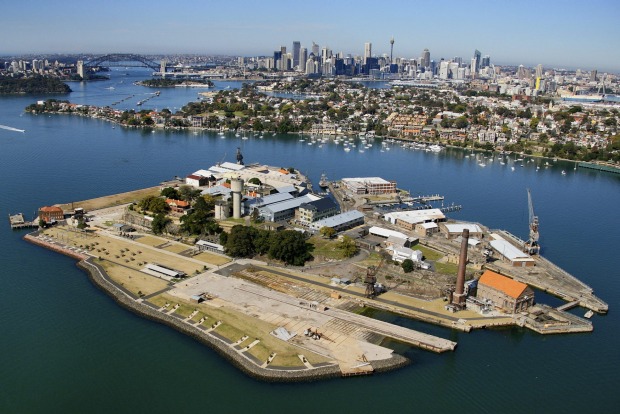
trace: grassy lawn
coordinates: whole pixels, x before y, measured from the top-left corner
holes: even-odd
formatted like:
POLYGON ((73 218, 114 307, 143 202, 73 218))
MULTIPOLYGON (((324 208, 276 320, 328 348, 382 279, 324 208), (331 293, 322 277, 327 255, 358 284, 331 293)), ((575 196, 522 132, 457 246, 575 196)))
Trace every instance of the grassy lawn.
POLYGON ((457 264, 451 263, 444 263, 436 262, 435 265, 436 272, 439 273, 449 275, 456 275, 458 268, 457 264))
MULTIPOLYGON (((283 358, 274 364, 283 366, 287 363, 294 363, 293 366, 299 366, 302 362, 297 358, 298 353, 303 353, 309 361, 316 363, 329 361, 324 357, 305 350, 301 350, 295 346, 273 337, 270 333, 276 327, 272 324, 225 307, 213 307, 206 303, 197 304, 191 303, 165 293, 150 299, 150 302, 161 308, 166 302, 170 303, 170 308, 177 304, 181 305, 176 313, 187 312, 186 317, 195 309, 209 318, 202 325, 209 327, 218 320, 222 321, 221 325, 213 331, 235 343, 244 335, 250 336, 244 343, 247 345, 257 339, 261 341, 248 351, 261 361, 266 361, 271 352, 275 352, 283 358)), ((192 320, 199 321, 201 316, 197 315, 192 320)))
POLYGON ((443 257, 443 254, 431 248, 424 246, 417 244, 419 245, 417 245, 410 247, 414 250, 421 250, 425 258, 425 260, 429 260, 433 261, 438 260, 443 257))
POLYGON ((195 308, 181 303, 180 305, 175 312, 176 313, 186 318, 187 317, 193 312, 194 312, 195 308))
POLYGON ((356 263, 362 267, 367 267, 372 265, 377 266, 381 263, 381 255, 377 252, 372 251, 370 254, 365 260, 356 263))
POLYGON ((165 305, 167 303, 171 303, 170 307, 171 306, 173 306, 172 302, 171 302, 166 298, 161 295, 159 295, 152 298, 148 299, 149 302, 159 307, 161 307, 165 305))
POLYGON ((256 358, 260 361, 265 362, 269 358, 270 352, 261 342, 251 348, 248 352, 250 354, 256 358))
POLYGON ((302 366, 304 365, 300 359, 299 360, 298 354, 287 354, 285 355, 277 354, 273 360, 270 365, 291 367, 296 366, 302 366))
POLYGON ((176 243, 164 248, 163 250, 169 251, 175 253, 180 253, 191 248, 191 246, 189 246, 181 244, 176 244, 176 243))
POLYGON ((159 186, 149 188, 97 198, 83 201, 74 202, 73 206, 69 203, 59 205, 64 210, 72 210, 79 207, 83 208, 88 211, 129 203, 140 200, 149 195, 160 195, 160 190, 159 186))
POLYGON ((199 254, 194 256, 193 257, 193 258, 204 262, 210 264, 219 266, 227 263, 231 261, 229 258, 206 252, 203 252, 199 254))
POLYGON ((339 247, 341 242, 337 240, 331 240, 325 239, 320 236, 313 236, 308 240, 314 246, 313 255, 318 256, 322 256, 328 259, 340 260, 345 258, 343 251, 339 247))
POLYGON ((224 322, 213 331, 233 342, 235 342, 245 335, 245 334, 233 326, 230 325, 223 321, 224 322))
POLYGON ((136 241, 139 243, 153 247, 156 246, 163 244, 167 242, 167 240, 158 238, 153 236, 145 236, 138 238, 136 241))
POLYGON ((145 296, 165 288, 168 284, 165 280, 154 277, 141 272, 116 265, 106 260, 102 260, 104 261, 98 262, 106 271, 110 278, 124 287, 133 293, 137 295, 141 292, 145 296))

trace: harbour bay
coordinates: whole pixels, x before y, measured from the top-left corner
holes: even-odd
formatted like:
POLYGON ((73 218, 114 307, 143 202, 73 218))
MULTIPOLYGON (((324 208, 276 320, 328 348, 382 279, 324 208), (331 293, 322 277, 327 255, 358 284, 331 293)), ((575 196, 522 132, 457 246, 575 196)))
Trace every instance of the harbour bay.
MULTIPOLYGON (((404 350, 414 363, 399 371, 372 377, 293 385, 260 383, 243 375, 208 348, 168 328, 126 312, 93 286, 72 260, 22 242, 24 232, 1 230, 0 255, 4 267, 0 281, 0 318, 3 329, 0 362, 4 372, 0 396, 0 405, 5 412, 77 411, 87 409, 94 412, 164 411, 208 408, 230 413, 250 409, 264 413, 277 405, 307 412, 317 408, 302 402, 311 399, 332 410, 359 411, 433 410, 442 412, 459 407, 486 412, 515 412, 531 409, 548 412, 611 411, 618 400, 613 387, 618 380, 618 320, 614 310, 620 296, 616 253, 620 178, 609 174, 573 169, 573 163, 564 162, 536 171, 537 161, 514 167, 493 162, 481 168, 468 151, 449 149, 437 154, 404 149, 394 143, 389 151, 381 152, 380 139, 362 153, 328 143, 321 148, 300 143, 295 135, 242 140, 231 135, 223 139, 214 134, 113 128, 111 123, 79 117, 22 114, 24 107, 42 97, 2 97, 0 124, 26 130, 25 134, 0 130, 0 167, 2 171, 4 196, 0 201, 3 213, 22 211, 29 216, 41 205, 80 200, 145 187, 231 158, 240 146, 248 162, 297 167, 316 182, 323 171, 331 178, 372 175, 398 180, 398 186, 417 194, 444 194, 448 203, 463 204, 463 211, 450 214, 455 218, 480 222, 524 236, 527 230, 526 187, 532 190, 541 226, 542 254, 589 284, 611 307, 609 315, 594 317, 594 333, 545 337, 521 329, 487 330, 464 334, 385 314, 375 315, 460 343, 453 354, 436 355, 415 349, 404 350)), ((148 89, 131 85, 134 73, 112 90, 104 89, 120 79, 89 84, 70 84, 74 92, 66 98, 73 102, 104 105, 131 93, 145 93, 148 89)), ((196 91, 174 87, 148 103, 156 107, 178 108, 196 96, 196 91)), ((229 84, 216 82, 219 89, 229 84)))

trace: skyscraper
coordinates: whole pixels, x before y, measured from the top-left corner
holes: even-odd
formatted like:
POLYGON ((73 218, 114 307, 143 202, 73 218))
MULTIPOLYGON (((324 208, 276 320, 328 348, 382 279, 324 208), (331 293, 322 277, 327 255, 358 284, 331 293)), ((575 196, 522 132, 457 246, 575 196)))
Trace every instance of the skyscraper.
POLYGON ((475 73, 478 73, 480 68, 481 60, 481 52, 476 49, 474 53, 474 55, 472 59, 472 64, 471 71, 475 73))
POLYGON ((427 68, 425 67, 429 67, 430 63, 430 52, 426 47, 423 51, 421 60, 420 65, 421 66, 427 68))
POLYGON ((364 64, 366 63, 367 59, 371 57, 372 55, 372 44, 369 42, 368 42, 364 44, 364 64))
POLYGON ((306 62, 308 58, 308 53, 307 48, 303 47, 301 49, 300 47, 299 60, 299 70, 303 72, 305 69, 306 62))
POLYGON ((315 54, 313 55, 315 56, 319 56, 319 45, 314 42, 312 44, 312 48, 311 53, 315 54))
POLYGON ((300 50, 301 46, 299 41, 294 41, 293 44, 293 67, 299 66, 300 62, 300 50))
POLYGON ((543 68, 542 64, 538 64, 536 68, 536 78, 542 78, 543 74, 543 68))

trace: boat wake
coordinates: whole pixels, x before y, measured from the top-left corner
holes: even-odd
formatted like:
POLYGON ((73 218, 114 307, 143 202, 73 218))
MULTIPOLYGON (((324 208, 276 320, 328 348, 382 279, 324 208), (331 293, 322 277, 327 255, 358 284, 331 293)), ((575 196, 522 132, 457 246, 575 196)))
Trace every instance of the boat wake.
POLYGON ((0 124, 0 129, 3 129, 11 131, 24 133, 25 131, 26 130, 14 128, 9 126, 3 125, 0 124))

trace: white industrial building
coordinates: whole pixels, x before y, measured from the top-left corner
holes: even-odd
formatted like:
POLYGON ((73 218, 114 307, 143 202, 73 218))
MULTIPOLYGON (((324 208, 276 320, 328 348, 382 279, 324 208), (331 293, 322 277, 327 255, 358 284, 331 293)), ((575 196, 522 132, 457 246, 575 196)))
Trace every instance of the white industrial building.
POLYGON ((445 234, 447 238, 451 239, 460 236, 465 229, 469 230, 470 237, 474 237, 479 239, 483 237, 483 232, 482 228, 478 225, 474 223, 443 223, 439 225, 441 233, 442 232, 445 234))
POLYGON ((489 242, 494 250, 500 254, 502 260, 509 263, 515 267, 524 267, 535 266, 536 262, 528 254, 523 252, 518 248, 497 234, 493 233, 490 237, 494 239, 489 242))
POLYGON ((317 231, 324 227, 330 227, 337 231, 339 231, 364 224, 364 214, 356 210, 353 210, 343 213, 313 222, 310 224, 309 229, 313 231, 317 231))
POLYGON ((396 182, 386 180, 380 177, 356 177, 352 178, 344 178, 341 180, 343 185, 349 190, 355 194, 361 195, 366 194, 373 195, 395 193, 396 191, 396 182))
POLYGON ((420 250, 413 250, 409 248, 405 247, 396 247, 393 249, 392 260, 393 260, 401 264, 404 260, 409 259, 415 262, 422 262, 423 254, 420 250))
POLYGON ((433 223, 440 222, 447 220, 445 214, 439 209, 423 209, 419 210, 413 210, 397 211, 384 214, 384 219, 390 223, 408 230, 414 230, 415 226, 420 223, 435 222, 433 223))
POLYGON ((288 220, 294 217, 295 211, 301 204, 306 203, 320 199, 320 197, 310 194, 307 195, 268 205, 258 208, 259 216, 263 218, 266 221, 270 221, 274 222, 288 220))

